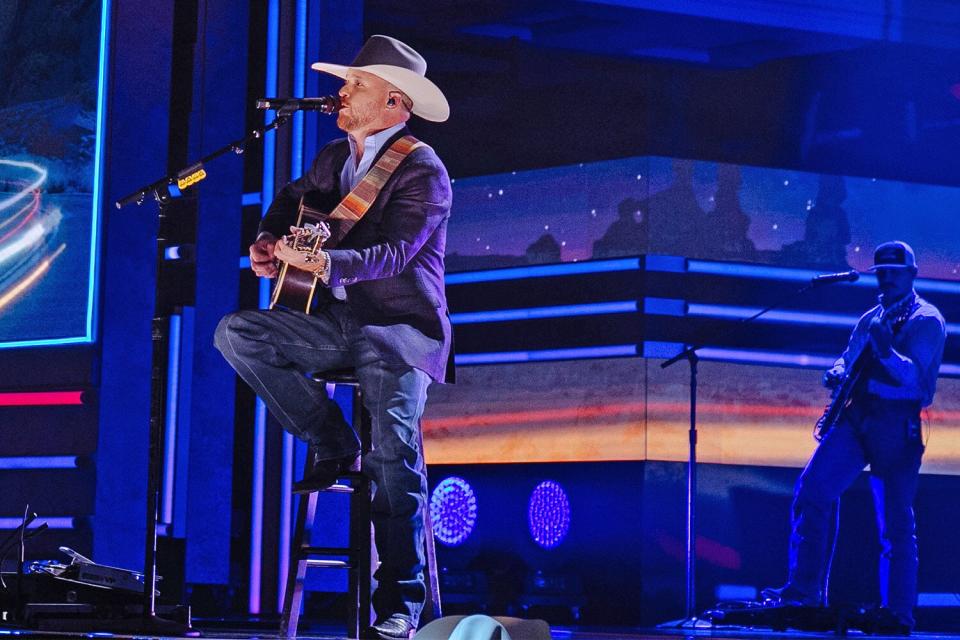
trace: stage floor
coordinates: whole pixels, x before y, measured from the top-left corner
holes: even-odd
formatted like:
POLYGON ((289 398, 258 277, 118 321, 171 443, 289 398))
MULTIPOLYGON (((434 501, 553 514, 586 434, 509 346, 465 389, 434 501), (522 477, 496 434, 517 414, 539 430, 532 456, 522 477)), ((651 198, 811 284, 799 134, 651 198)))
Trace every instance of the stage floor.
MULTIPOLYGON (((559 627, 551 629, 552 640, 665 640, 707 638, 716 638, 726 640, 756 640, 761 638, 779 640, 813 640, 843 637, 835 633, 818 633, 793 631, 781 632, 759 629, 734 629, 724 628, 702 629, 649 629, 603 628, 587 629, 559 627)), ((13 635, 25 638, 95 638, 140 639, 150 637, 172 638, 174 636, 159 636, 72 632, 58 632, 11 629, 0 626, 0 635, 13 635)), ((210 630, 198 625, 197 629, 202 632, 202 637, 214 640, 244 640, 281 638, 277 632, 260 629, 222 629, 210 630)), ((297 637, 303 640, 348 640, 341 629, 333 628, 327 629, 317 628, 297 637)), ((921 632, 915 632, 911 637, 927 640, 960 640, 960 634, 921 632)), ((867 635, 856 631, 850 631, 847 637, 878 638, 903 637, 893 636, 867 635)))
MULTIPOLYGON (((759 629, 678 629, 674 630, 613 628, 578 629, 558 627, 551 630, 552 640, 667 640, 705 638, 716 638, 726 640, 757 640, 761 638, 779 640, 805 640, 834 639, 842 636, 835 633, 820 633, 793 631, 781 632, 759 629)), ((276 634, 268 635, 227 634, 222 632, 204 633, 204 637, 220 640, 246 640, 250 638, 279 638, 276 634)), ((960 640, 960 634, 914 632, 911 637, 927 640, 960 640)), ((334 633, 322 633, 297 636, 304 640, 346 640, 345 636, 334 633)), ((890 636, 868 635, 852 630, 846 637, 875 638, 901 638, 904 636, 890 636)), ((525 640, 522 638, 514 638, 511 640, 525 640)))

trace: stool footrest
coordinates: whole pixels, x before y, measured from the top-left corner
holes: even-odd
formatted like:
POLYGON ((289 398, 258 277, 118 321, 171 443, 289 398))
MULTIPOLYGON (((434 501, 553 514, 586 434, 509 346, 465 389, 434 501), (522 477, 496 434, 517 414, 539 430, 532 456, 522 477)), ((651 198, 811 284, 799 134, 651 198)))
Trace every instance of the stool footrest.
POLYGON ((346 547, 321 547, 305 546, 300 548, 299 553, 300 556, 352 556, 360 551, 357 549, 346 547))
POLYGON ((316 382, 349 386, 359 386, 359 382, 354 369, 340 369, 338 370, 310 372, 307 377, 316 382))
POLYGON ((308 559, 306 562, 308 568, 324 568, 347 569, 353 569, 357 564, 351 561, 322 559, 308 559))
POLYGON ((320 491, 324 492, 353 494, 355 490, 354 486, 349 485, 345 485, 340 483, 336 483, 320 491))

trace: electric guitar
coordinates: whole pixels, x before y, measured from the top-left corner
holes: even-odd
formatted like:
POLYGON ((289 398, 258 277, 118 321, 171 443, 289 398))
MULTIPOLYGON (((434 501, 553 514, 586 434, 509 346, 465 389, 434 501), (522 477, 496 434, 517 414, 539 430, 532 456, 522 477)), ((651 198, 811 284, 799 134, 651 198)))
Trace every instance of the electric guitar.
MULTIPOLYGON (((308 192, 301 197, 296 225, 289 235, 283 236, 279 241, 304 254, 306 262, 319 262, 319 254, 332 234, 327 221, 329 209, 317 197, 314 192, 308 192)), ((314 298, 317 292, 319 278, 312 272, 293 267, 286 263, 281 263, 279 272, 273 291, 270 304, 271 309, 278 306, 310 313, 314 298)))
MULTIPOLYGON (((814 431, 815 437, 818 441, 822 439, 830 429, 834 427, 852 398, 853 391, 863 371, 871 360, 872 354, 871 344, 868 340, 851 365, 846 367, 844 375, 838 385, 832 391, 831 398, 824 411, 822 416, 817 420, 814 431)), ((887 323, 895 335, 920 305, 915 295, 909 295, 888 309, 881 311, 880 318, 882 322, 887 323)))

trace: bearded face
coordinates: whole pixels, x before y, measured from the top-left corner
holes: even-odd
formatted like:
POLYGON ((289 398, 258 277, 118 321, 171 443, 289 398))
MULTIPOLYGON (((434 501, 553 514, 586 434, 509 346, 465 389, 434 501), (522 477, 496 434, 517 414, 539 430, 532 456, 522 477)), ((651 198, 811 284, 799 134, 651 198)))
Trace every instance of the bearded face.
POLYGON ((358 131, 372 126, 378 123, 383 114, 385 104, 388 98, 390 85, 380 78, 371 74, 352 69, 346 76, 344 86, 340 91, 340 95, 343 106, 338 114, 337 124, 340 129, 347 132, 358 131))
POLYGON ((377 120, 379 108, 375 105, 361 101, 351 101, 350 105, 338 111, 337 124, 340 129, 347 132, 357 130, 369 126, 377 120))

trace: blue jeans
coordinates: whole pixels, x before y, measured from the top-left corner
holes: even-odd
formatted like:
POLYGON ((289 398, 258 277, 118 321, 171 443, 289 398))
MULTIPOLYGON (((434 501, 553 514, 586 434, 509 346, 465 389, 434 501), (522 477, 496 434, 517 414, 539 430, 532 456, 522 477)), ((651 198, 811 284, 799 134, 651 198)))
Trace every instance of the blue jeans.
POLYGON ((215 344, 238 374, 263 400, 284 429, 315 447, 318 460, 347 457, 359 451, 357 435, 344 419, 339 407, 327 397, 324 387, 308 379, 305 374, 353 367, 356 371, 366 406, 372 420, 372 451, 363 458, 362 470, 375 484, 372 508, 376 544, 381 563, 375 575, 378 584, 372 599, 379 619, 401 613, 416 625, 425 601, 425 539, 423 510, 426 504, 427 486, 419 433, 430 377, 414 367, 385 363, 359 330, 346 304, 335 302, 311 315, 289 310, 243 310, 224 317, 216 330, 215 344))
POLYGON ((793 501, 787 591, 807 602, 822 602, 824 592, 829 551, 828 546, 834 523, 833 511, 841 494, 852 484, 866 465, 870 465, 870 478, 881 541, 880 572, 881 605, 889 608, 905 622, 912 625, 917 588, 918 550, 913 509, 923 448, 919 427, 919 404, 887 400, 865 395, 856 399, 833 428, 825 436, 798 480, 793 501))

